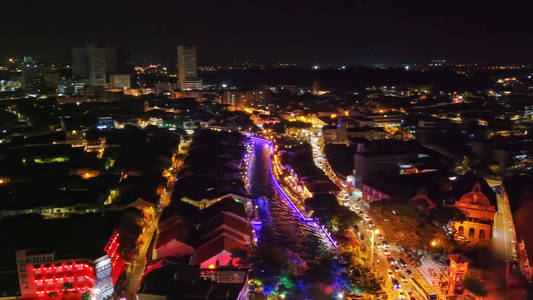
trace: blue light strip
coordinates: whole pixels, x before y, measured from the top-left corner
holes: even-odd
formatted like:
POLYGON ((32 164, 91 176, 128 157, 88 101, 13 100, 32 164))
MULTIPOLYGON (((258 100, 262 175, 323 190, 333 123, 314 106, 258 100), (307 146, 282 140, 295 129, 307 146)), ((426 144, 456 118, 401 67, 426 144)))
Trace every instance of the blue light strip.
MULTIPOLYGON (((314 227, 318 227, 324 234, 335 249, 338 249, 337 242, 334 240, 325 227, 324 227, 314 218, 306 218, 294 203, 287 195, 283 190, 274 176, 272 170, 271 158, 269 154, 268 158, 269 160, 269 167, 271 179, 274 183, 274 186, 279 193, 293 210, 300 218, 303 222, 307 224, 311 223, 314 227)), ((273 142, 259 137, 251 136, 250 139, 254 141, 269 145, 272 154, 274 151, 274 147, 273 142)))

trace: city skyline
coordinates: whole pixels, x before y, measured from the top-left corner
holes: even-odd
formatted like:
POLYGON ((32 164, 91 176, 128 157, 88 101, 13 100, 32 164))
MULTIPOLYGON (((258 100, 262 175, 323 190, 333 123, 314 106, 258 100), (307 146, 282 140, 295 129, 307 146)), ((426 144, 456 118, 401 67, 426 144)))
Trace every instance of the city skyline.
POLYGON ((533 86, 533 27, 529 23, 533 1, 519 0, 508 2, 391 0, 297 1, 96 1, 63 5, 55 1, 3 4, 0 27, 0 234, 7 243, 0 249, 0 296, 18 300, 204 299, 213 300, 316 300, 395 299, 400 300, 533 299, 533 86))
MULTIPOLYGON (((279 61, 300 63, 341 64, 386 64, 423 63, 435 58, 443 58, 455 63, 530 63, 533 50, 533 28, 527 24, 527 12, 532 4, 522 0, 502 6, 484 2, 483 7, 476 0, 465 4, 454 1, 443 4, 414 1, 407 3, 386 0, 382 1, 365 1, 322 3, 318 1, 253 3, 239 1, 228 3, 205 3, 197 4, 186 2, 172 3, 116 2, 77 9, 55 4, 33 4, 32 10, 26 11, 23 22, 16 13, 0 19, 0 32, 5 40, 0 50, 0 59, 16 55, 30 56, 62 62, 70 61, 71 49, 93 40, 103 40, 127 50, 134 61, 174 61, 175 47, 179 44, 194 44, 199 46, 200 65, 217 64, 231 64, 237 61, 270 62, 279 61), (95 15, 106 21, 94 22, 95 15)), ((18 11, 22 9, 19 4, 5 4, 7 11, 18 11)))

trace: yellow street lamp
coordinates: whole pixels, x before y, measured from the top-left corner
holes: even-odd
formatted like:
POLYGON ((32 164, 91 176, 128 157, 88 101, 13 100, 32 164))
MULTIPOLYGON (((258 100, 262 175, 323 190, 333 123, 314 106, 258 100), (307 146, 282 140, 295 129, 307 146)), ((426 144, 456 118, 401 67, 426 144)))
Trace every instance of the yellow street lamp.
POLYGON ((375 230, 372 230, 371 241, 371 268, 373 268, 374 249, 375 239, 375 235, 380 233, 380 230, 376 228, 375 230))
POLYGON ((437 241, 436 240, 432 240, 431 242, 431 246, 434 247, 438 246, 437 245, 437 241))

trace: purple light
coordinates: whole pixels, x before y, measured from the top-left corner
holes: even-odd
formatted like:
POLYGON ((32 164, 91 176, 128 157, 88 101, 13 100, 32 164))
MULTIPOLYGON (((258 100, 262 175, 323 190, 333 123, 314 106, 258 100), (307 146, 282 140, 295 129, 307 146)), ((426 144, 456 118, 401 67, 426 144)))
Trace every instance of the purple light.
POLYGON ((262 227, 262 222, 259 220, 253 220, 251 223, 252 225, 254 236, 258 241, 259 239, 259 234, 262 227))
MULTIPOLYGON (((317 227, 322 231, 334 248, 338 248, 336 242, 322 225, 320 225, 316 219, 312 218, 306 218, 294 203, 287 195, 280 186, 278 182, 275 178, 272 171, 272 167, 270 155, 268 157, 269 163, 269 167, 271 179, 273 182, 276 189, 282 197, 292 209, 300 218, 302 222, 308 224, 310 223, 317 227)), ((273 142, 267 140, 263 138, 253 136, 249 138, 254 141, 269 145, 272 153, 274 149, 273 142)))

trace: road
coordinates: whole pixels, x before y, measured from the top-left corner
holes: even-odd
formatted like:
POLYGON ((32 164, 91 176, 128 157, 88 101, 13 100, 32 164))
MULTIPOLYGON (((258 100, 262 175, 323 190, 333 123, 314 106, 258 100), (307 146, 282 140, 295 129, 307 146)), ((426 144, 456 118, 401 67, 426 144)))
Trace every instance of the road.
MULTIPOLYGON (((322 137, 318 135, 319 130, 308 130, 306 134, 308 141, 312 147, 314 164, 324 171, 324 172, 333 182, 337 184, 342 191, 339 196, 339 203, 347 206, 366 219, 370 221, 365 208, 356 204, 361 197, 361 192, 353 188, 348 187, 347 184, 341 181, 332 169, 324 153, 324 145, 322 137)), ((436 289, 431 285, 428 282, 417 267, 413 266, 408 263, 408 269, 413 272, 413 277, 409 278, 407 282, 402 283, 402 287, 405 292, 414 296, 415 299, 426 299, 428 295, 434 293, 436 289)), ((376 257, 375 255, 376 262, 375 267, 379 274, 388 276, 388 270, 393 270, 393 276, 400 281, 401 274, 405 274, 405 270, 401 267, 397 273, 393 265, 388 261, 383 249, 379 249, 375 248, 376 257)), ((363 220, 363 223, 359 225, 360 230, 365 233, 367 247, 370 247, 370 232, 374 229, 369 227, 369 222, 363 220)), ((398 299, 398 290, 393 290, 391 281, 388 277, 385 289, 390 298, 394 299, 398 299)), ((403 255, 390 249, 388 255, 394 258, 396 262, 403 255)), ((403 256, 404 261, 409 261, 403 256)), ((439 283, 435 282, 436 286, 439 283)), ((406 296, 407 300, 410 297, 406 296)))
POLYGON ((496 194, 497 202, 497 212, 494 218, 493 231, 493 244, 496 251, 500 253, 508 263, 517 259, 516 246, 516 238, 508 196, 501 180, 498 180, 486 178, 486 181, 496 194))
POLYGON ((157 229, 159 220, 164 208, 170 203, 170 197, 172 193, 172 186, 167 186, 167 190, 160 195, 159 204, 160 202, 159 208, 156 208, 154 215, 144 227, 142 232, 138 240, 138 249, 137 254, 133 262, 131 263, 125 285, 125 291, 124 296, 128 299, 135 299, 135 298, 146 267, 146 259, 148 251, 150 248, 151 243, 157 229))
MULTIPOLYGON (((384 289, 390 299, 398 299, 401 291, 406 295, 406 299, 414 298, 415 299, 427 299, 428 295, 435 291, 418 272, 417 268, 410 263, 406 257, 396 250, 392 244, 388 249, 378 246, 381 242, 376 236, 374 250, 374 267, 377 273, 387 278, 384 289), (394 289, 392 285, 392 279, 389 270, 392 271, 392 277, 396 278, 401 285, 401 289, 394 289), (398 258, 402 258, 407 263, 407 267, 402 267, 397 264, 398 258), (411 277, 407 276, 406 270, 410 270, 414 276, 411 277), (394 261, 392 264, 386 257, 392 257, 394 261), (405 278, 406 281, 402 281, 402 277, 405 278), (418 282, 418 285, 414 282, 418 282)), ((375 228, 370 228, 369 222, 363 220, 368 218, 359 205, 355 205, 355 207, 364 218, 358 226, 360 232, 364 234, 365 248, 370 251, 371 247, 371 233, 375 228)))
POLYGON ((146 267, 147 254, 157 231, 159 220, 163 211, 171 202, 171 196, 173 192, 175 175, 179 167, 174 164, 172 171, 168 170, 171 175, 168 178, 165 188, 161 190, 158 202, 159 205, 150 212, 151 216, 149 219, 145 219, 146 223, 137 241, 138 249, 134 260, 130 264, 128 269, 126 278, 122 284, 124 288, 124 292, 123 296, 127 299, 135 299, 141 281, 146 267))

